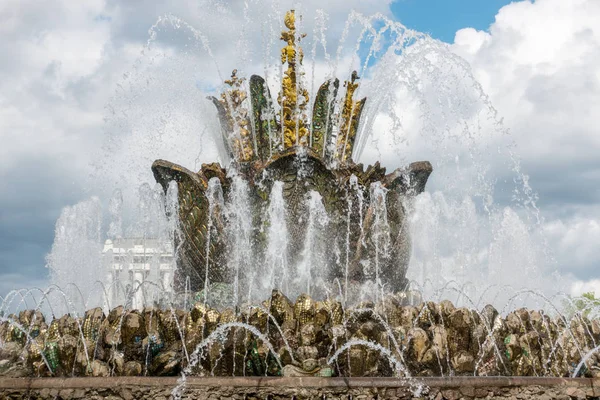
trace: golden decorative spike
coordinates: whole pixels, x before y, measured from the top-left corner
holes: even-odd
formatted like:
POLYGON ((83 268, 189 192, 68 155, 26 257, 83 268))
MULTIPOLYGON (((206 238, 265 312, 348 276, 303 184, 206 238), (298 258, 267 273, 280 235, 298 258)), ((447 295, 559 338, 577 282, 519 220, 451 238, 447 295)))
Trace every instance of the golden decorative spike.
POLYGON ((54 319, 51 323, 49 328, 48 329, 46 339, 48 341, 58 341, 60 338, 60 333, 59 329, 58 320, 54 319))
POLYGON ((228 308, 221 312, 219 319, 219 323, 223 324, 228 323, 235 322, 236 320, 236 315, 234 310, 230 308, 228 308))
POLYGON ((296 320, 300 327, 306 324, 314 322, 315 312, 315 304, 313 300, 306 294, 301 294, 298 298, 294 306, 294 315, 296 320))
POLYGON ((227 112, 228 126, 228 131, 232 136, 230 139, 234 156, 239 161, 250 161, 254 154, 249 120, 247 111, 242 105, 243 101, 247 98, 247 92, 241 87, 246 78, 237 78, 237 69, 234 69, 230 79, 224 81, 231 89, 221 94, 221 99, 219 100, 227 112))
MULTIPOLYGON (((284 65, 287 61, 288 67, 284 74, 282 82, 282 89, 278 97, 278 101, 282 108, 282 119, 281 123, 283 131, 284 148, 289 148, 298 144, 307 144, 309 133, 306 121, 305 109, 309 101, 308 91, 302 87, 300 83, 297 79, 297 73, 296 69, 297 65, 301 65, 303 60, 303 52, 301 47, 296 45, 295 11, 291 10, 286 13, 284 21, 288 31, 282 31, 281 36, 281 40, 285 41, 287 45, 281 49, 281 60, 284 65)), ((302 34, 299 38, 299 40, 307 35, 302 34)))
POLYGON ((352 71, 351 81, 345 81, 346 93, 341 116, 341 122, 340 129, 338 133, 336 157, 342 163, 350 159, 358 125, 360 113, 364 102, 363 100, 355 102, 353 99, 354 94, 359 85, 358 83, 354 83, 359 79, 357 72, 352 71))
POLYGON ((219 320, 220 315, 219 312, 213 309, 209 309, 205 314, 206 322, 210 324, 217 324, 219 320))

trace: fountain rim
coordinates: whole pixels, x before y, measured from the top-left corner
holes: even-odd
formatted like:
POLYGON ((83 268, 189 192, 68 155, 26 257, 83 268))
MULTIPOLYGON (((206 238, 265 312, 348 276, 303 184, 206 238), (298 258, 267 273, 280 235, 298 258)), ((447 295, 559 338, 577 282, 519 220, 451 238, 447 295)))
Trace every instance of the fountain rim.
MULTIPOLYGON (((387 377, 276 377, 203 377, 187 376, 186 381, 186 389, 209 387, 270 388, 392 388, 413 387, 417 385, 422 385, 432 388, 455 389, 468 387, 473 388, 493 387, 502 388, 527 386, 591 388, 600 396, 600 378, 532 377, 510 376, 468 376, 393 378, 387 377)), ((0 381, 0 389, 54 389, 108 388, 137 386, 142 387, 156 387, 173 388, 179 384, 180 377, 58 377, 36 378, 32 377, 18 378, 3 377, 0 381)))

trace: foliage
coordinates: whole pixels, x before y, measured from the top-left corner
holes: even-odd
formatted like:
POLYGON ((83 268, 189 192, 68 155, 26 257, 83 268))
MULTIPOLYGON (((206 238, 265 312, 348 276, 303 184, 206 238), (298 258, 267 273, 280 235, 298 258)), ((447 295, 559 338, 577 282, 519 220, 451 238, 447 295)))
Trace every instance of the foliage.
POLYGON ((565 302, 565 315, 570 318, 578 314, 586 318, 594 317, 598 317, 600 314, 600 298, 596 298, 594 292, 585 292, 580 297, 570 298, 565 302))

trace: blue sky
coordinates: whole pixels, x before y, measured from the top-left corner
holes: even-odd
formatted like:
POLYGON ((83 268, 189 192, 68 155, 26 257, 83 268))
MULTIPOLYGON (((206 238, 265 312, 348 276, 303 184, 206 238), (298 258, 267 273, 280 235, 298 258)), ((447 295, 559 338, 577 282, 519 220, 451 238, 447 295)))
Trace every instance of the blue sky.
POLYGON ((395 19, 412 29, 430 34, 434 38, 450 43, 454 41, 455 32, 463 28, 470 27, 480 30, 486 30, 492 24, 499 9, 512 2, 508 0, 398 0, 390 6, 395 19))

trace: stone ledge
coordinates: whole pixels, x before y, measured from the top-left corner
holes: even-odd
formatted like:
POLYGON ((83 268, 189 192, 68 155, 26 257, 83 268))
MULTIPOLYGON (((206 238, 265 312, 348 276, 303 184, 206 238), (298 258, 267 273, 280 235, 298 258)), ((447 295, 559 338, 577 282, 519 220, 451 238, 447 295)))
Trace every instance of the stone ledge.
MULTIPOLYGON (((351 377, 347 378, 340 377, 332 378, 302 377, 295 378, 277 377, 186 377, 186 388, 205 387, 243 387, 252 388, 287 387, 296 388, 300 387, 309 388, 399 388, 421 384, 431 388, 442 388, 446 389, 472 387, 501 388, 521 387, 526 386, 592 388, 600 392, 600 378, 515 377, 433 377, 408 379, 351 377)), ((70 389, 85 388, 112 388, 120 386, 155 387, 177 387, 179 377, 72 377, 70 378, 6 378, 0 379, 0 389, 32 389, 51 388, 70 389)))
MULTIPOLYGON (((494 377, 443 377, 404 379, 382 378, 325 378, 305 377, 297 378, 255 377, 188 377, 185 384, 177 394, 186 399, 205 400, 246 399, 259 400, 307 399, 312 398, 336 400, 362 399, 437 400, 487 400, 491 399, 514 400, 518 399, 563 400, 585 399, 598 400, 600 393, 600 379, 584 378, 494 377)), ((164 400, 176 398, 174 390, 179 382, 177 377, 76 377, 72 378, 8 378, 0 380, 0 398, 14 400, 25 398, 33 398, 39 400, 107 400, 164 400)))

